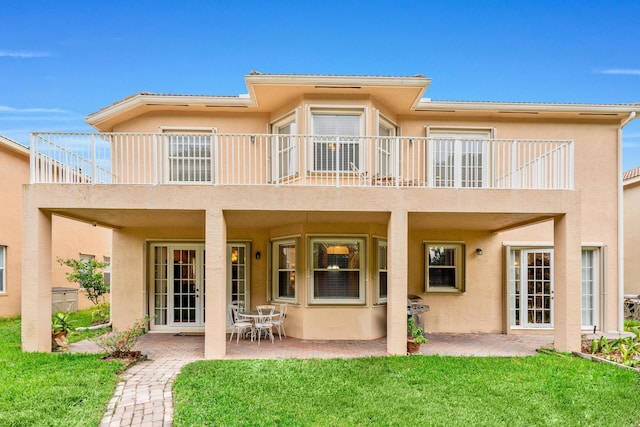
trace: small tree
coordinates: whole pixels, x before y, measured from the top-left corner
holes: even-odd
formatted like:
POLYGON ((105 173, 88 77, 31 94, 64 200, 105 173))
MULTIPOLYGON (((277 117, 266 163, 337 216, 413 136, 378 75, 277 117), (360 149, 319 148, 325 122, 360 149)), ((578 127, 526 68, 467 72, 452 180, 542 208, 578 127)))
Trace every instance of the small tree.
POLYGON ((78 283, 86 292, 88 299, 96 305, 99 304, 100 297, 109 292, 109 285, 105 283, 102 271, 95 270, 101 270, 108 266, 109 262, 100 262, 93 259, 62 259, 58 258, 58 262, 62 265, 72 268, 73 272, 66 272, 67 281, 78 283))

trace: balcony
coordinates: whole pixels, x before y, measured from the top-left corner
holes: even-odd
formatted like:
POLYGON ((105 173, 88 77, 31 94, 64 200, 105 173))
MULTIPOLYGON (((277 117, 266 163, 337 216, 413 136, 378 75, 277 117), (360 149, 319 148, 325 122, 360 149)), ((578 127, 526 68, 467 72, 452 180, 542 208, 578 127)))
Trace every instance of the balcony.
POLYGON ((213 185, 326 186, 509 189, 573 190, 573 140, 487 139, 458 139, 411 137, 370 137, 270 134, 225 134, 109 133, 33 133, 31 140, 31 184, 60 184, 213 185))

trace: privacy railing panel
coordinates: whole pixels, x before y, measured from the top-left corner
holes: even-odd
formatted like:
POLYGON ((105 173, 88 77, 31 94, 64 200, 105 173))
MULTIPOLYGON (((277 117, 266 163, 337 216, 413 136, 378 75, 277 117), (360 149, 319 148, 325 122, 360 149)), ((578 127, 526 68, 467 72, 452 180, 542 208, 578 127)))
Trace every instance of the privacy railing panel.
POLYGON ((31 143, 31 183, 98 184, 123 184, 270 185, 396 187, 531 189, 573 189, 574 163, 573 141, 563 140, 487 139, 462 139, 407 137, 366 137, 319 135, 229 134, 66 133, 33 133, 31 143))

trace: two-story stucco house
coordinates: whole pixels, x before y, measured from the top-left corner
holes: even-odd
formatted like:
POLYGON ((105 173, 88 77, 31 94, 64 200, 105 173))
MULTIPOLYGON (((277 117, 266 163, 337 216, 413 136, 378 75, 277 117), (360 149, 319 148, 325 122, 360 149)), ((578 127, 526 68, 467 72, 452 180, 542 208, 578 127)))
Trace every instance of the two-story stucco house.
POLYGON ((624 254, 625 258, 624 269, 625 294, 630 297, 636 298, 640 297, 640 255, 637 249, 640 242, 640 166, 626 171, 623 176, 624 208, 624 254))
POLYGON ((621 128, 640 110, 640 105, 596 105, 436 101, 424 97, 431 80, 421 75, 402 77, 250 74, 245 77, 249 94, 235 97, 140 93, 118 101, 86 118, 99 134, 33 134, 31 183, 24 191, 25 289, 39 298, 23 300, 23 348, 28 351, 48 351, 48 275, 52 215, 62 215, 113 228, 113 326, 120 329, 147 314, 153 315, 151 332, 204 332, 206 358, 224 358, 229 320, 227 306, 234 300, 252 307, 265 302, 288 303, 287 336, 305 339, 375 339, 386 336, 389 354, 406 353, 407 295, 419 294, 431 308, 426 315, 426 331, 522 334, 553 333, 558 350, 578 350, 583 330, 618 331, 622 326, 622 281, 620 265, 621 128))
MULTIPOLYGON (((0 317, 19 315, 21 311, 21 301, 23 296, 21 275, 22 269, 22 186, 29 183, 29 149, 18 143, 0 135, 0 182, 2 183, 0 211, 0 317)), ((78 288, 77 284, 68 283, 65 273, 70 270, 54 261, 58 258, 70 258, 93 257, 101 261, 110 257, 111 233, 108 229, 97 227, 62 217, 55 217, 53 221, 51 241, 52 269, 49 283, 55 288, 78 288)), ((54 292, 52 307, 66 310, 70 307, 86 308, 92 305, 83 292, 74 291, 68 292, 64 289, 60 289, 54 292)), ((24 299, 35 299, 34 295, 26 293, 24 299)))

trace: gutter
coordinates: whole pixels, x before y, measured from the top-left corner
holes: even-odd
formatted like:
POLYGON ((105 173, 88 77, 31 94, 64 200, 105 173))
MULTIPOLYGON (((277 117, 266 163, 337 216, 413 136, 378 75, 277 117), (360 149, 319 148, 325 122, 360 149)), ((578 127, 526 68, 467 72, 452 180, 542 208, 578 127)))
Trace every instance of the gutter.
POLYGON ((619 178, 618 189, 618 274, 618 332, 624 331, 624 246, 624 211, 623 188, 623 168, 622 155, 623 151, 622 147, 623 143, 622 139, 623 129, 627 124, 636 118, 636 112, 632 111, 626 119, 622 121, 618 131, 618 174, 619 178))

